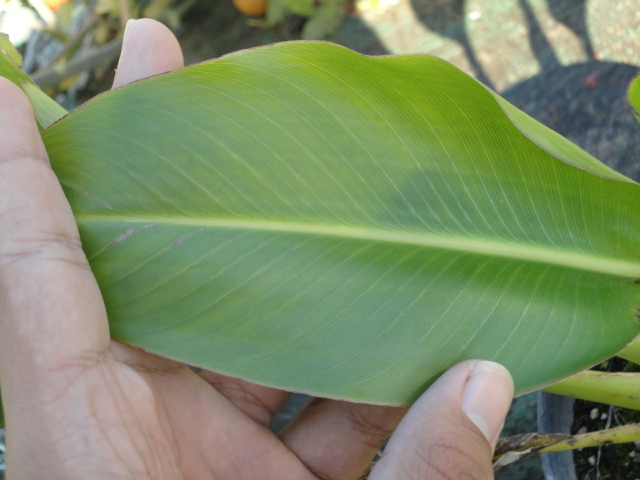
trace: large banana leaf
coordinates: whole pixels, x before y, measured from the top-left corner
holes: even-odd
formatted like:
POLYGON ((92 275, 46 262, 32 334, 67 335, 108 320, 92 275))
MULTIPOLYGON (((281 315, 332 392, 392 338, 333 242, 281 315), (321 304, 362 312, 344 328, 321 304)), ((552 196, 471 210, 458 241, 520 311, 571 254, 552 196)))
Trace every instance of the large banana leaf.
POLYGON ((242 52, 122 87, 92 100, 43 132, 43 140, 77 218, 85 250, 104 295, 114 338, 195 365, 280 388, 366 402, 400 404, 412 402, 440 373, 465 358, 484 358, 501 362, 514 374, 517 392, 535 389, 587 367, 621 350, 639 331, 640 284, 640 187, 536 122, 445 61, 422 55, 370 58, 327 43, 290 43, 242 52))

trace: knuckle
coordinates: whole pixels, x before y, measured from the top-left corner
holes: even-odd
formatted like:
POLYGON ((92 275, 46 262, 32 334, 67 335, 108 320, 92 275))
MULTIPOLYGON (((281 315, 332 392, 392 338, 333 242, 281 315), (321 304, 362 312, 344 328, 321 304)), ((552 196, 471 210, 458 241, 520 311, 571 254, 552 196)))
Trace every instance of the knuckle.
POLYGON ((76 374, 69 377, 80 377, 102 365, 106 362, 109 356, 109 352, 106 350, 93 350, 91 351, 86 351, 74 354, 68 358, 61 359, 52 364, 47 367, 49 373, 55 373, 63 370, 65 373, 72 372, 76 374))
POLYGON ((258 395, 246 389, 237 386, 234 396, 234 403, 242 407, 246 411, 250 412, 251 417, 258 422, 266 426, 267 426, 275 413, 271 407, 258 395))
POLYGON ((76 396, 76 387, 82 383, 89 375, 93 375, 97 372, 99 377, 103 373, 102 368, 105 364, 109 355, 108 351, 97 351, 87 351, 64 357, 58 358, 46 365, 40 373, 46 378, 54 381, 47 381, 48 389, 47 394, 42 397, 43 402, 51 406, 59 405, 62 402, 67 402, 69 398, 76 396))
POLYGON ((372 448, 378 448, 383 441, 392 433, 390 426, 380 420, 379 416, 368 416, 366 411, 353 404, 347 404, 346 417, 351 429, 365 446, 372 448))
POLYGON ((7 267, 26 264, 30 266, 49 263, 57 263, 85 269, 89 268, 88 264, 84 255, 79 237, 75 233, 60 232, 44 229, 39 229, 28 234, 18 235, 9 244, 5 244, 0 252, 0 266, 7 267))
POLYGON ((277 408, 271 405, 261 397, 257 391, 252 391, 252 386, 236 380, 230 377, 224 377, 205 370, 200 372, 200 376, 221 393, 235 405, 257 422, 263 425, 268 426, 272 418, 277 412, 277 408))

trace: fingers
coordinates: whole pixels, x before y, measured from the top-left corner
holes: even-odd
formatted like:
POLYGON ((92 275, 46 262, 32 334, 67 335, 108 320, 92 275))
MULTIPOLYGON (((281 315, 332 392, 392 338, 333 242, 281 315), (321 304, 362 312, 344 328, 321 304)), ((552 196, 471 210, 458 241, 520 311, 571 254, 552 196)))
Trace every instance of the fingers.
MULTIPOLYGON (((82 250, 75 221, 61 187, 49 165, 46 153, 35 123, 30 103, 20 89, 4 78, 0 78, 0 380, 3 397, 7 402, 7 422, 12 421, 11 408, 27 408, 29 402, 11 402, 10 397, 25 387, 25 378, 30 380, 28 388, 38 388, 40 376, 67 364, 90 362, 108 349, 109 339, 106 316, 99 291, 82 250)), ((31 398, 28 392, 22 391, 21 397, 31 398)))
MULTIPOLYGON (((0 78, 0 378, 8 423, 32 410, 28 397, 35 402, 47 401, 45 397, 58 395, 54 387, 62 384, 60 374, 69 377, 98 363, 109 353, 109 333, 105 310, 99 290, 82 250, 76 223, 61 187, 49 165, 47 156, 35 123, 31 106, 21 90, 7 80, 0 78), (31 381, 24 387, 27 378, 31 381)), ((122 59, 115 84, 121 84, 182 66, 182 54, 175 38, 167 28, 151 19, 133 22, 124 42, 122 59)))
POLYGON ((204 379, 226 397, 245 414, 258 423, 268 427, 273 417, 286 402, 291 395, 291 393, 251 383, 236 378, 228 377, 206 370, 202 370, 197 374, 204 379))
MULTIPOLYGON (((57 179, 49 166, 47 156, 35 123, 30 104, 20 89, 7 80, 0 78, 0 227, 0 379, 3 383, 3 396, 10 395, 4 377, 22 370, 38 369, 38 362, 51 369, 66 362, 74 362, 79 358, 91 358, 108 350, 109 337, 105 311, 97 285, 83 253, 75 220, 57 179), (10 369, 9 364, 20 365, 10 369)), ((166 27, 152 19, 131 22, 123 46, 123 53, 115 83, 119 85, 144 77, 182 66, 182 55, 176 39, 166 27)))
POLYGON ((155 20, 147 19, 129 20, 124 35, 121 56, 116 71, 113 88, 119 87, 128 83, 179 68, 183 67, 183 56, 178 41, 168 28, 155 20))
POLYGON ((98 289, 82 250, 75 221, 57 178, 49 166, 48 159, 34 120, 30 103, 20 89, 7 80, 0 78, 0 309, 0 357, 3 366, 8 362, 25 361, 34 353, 29 349, 37 349, 40 353, 34 358, 44 363, 73 354, 99 351, 108 346, 108 332, 104 310, 98 289))
POLYGON ((513 396, 513 383, 509 374, 503 367, 495 363, 474 360, 461 363, 447 372, 417 401, 403 420, 389 442, 382 457, 371 473, 370 480, 394 480, 401 478, 405 480, 440 479, 494 479, 491 461, 492 452, 503 424, 513 396))
POLYGON ((280 435, 281 440, 296 454, 312 473, 324 480, 343 480, 359 478, 382 444, 391 434, 407 411, 406 407, 390 407, 358 404, 324 399, 312 402, 280 435))

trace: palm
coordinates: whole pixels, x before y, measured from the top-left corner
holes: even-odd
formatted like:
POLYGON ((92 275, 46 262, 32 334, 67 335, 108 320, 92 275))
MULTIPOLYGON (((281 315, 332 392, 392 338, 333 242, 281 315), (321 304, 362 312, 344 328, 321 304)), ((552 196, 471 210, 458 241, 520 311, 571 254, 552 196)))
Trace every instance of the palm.
MULTIPOLYGON (((87 371, 83 384, 86 389, 96 388, 95 395, 86 395, 84 408, 89 416, 92 411, 96 418, 88 420, 86 426, 107 425, 112 426, 100 432, 103 449, 103 464, 98 467, 102 475, 110 470, 127 471, 137 478, 303 478, 301 464, 263 424, 269 415, 257 405, 237 405, 183 365, 140 352, 114 342, 112 346, 113 356, 87 371), (259 467, 254 462, 263 457, 259 467), (91 397, 96 404, 90 404, 91 397)), ((78 447, 71 445, 62 454, 76 456, 78 447)), ((97 478, 97 472, 87 472, 86 478, 97 478)), ((82 392, 76 392, 75 398, 82 399, 82 392)))
MULTIPOLYGON (((102 478, 109 474, 119 477, 166 479, 190 478, 257 479, 317 479, 309 468, 321 475, 339 473, 339 478, 357 478, 375 452, 376 447, 389 433, 401 412, 385 416, 382 407, 358 406, 322 401, 305 413, 280 439, 268 430, 268 422, 288 397, 288 393, 251 384, 205 371, 195 374, 186 366, 142 352, 112 341, 110 353, 54 372, 60 385, 67 385, 66 395, 58 397, 64 403, 70 396, 75 399, 75 425, 80 417, 83 434, 67 437, 63 434, 73 425, 57 424, 57 456, 68 471, 64 475, 83 473, 83 478, 102 478), (342 413, 344 427, 330 435, 315 429, 314 411, 327 409, 323 422, 342 413), (101 452, 100 463, 87 462, 86 441, 89 437, 94 448, 98 445, 101 452), (340 443, 346 437, 350 443, 328 456, 324 450, 328 443, 340 443), (366 424, 361 420, 366 416, 372 420, 366 424), (96 428, 106 424, 110 428, 96 428)), ((54 404, 52 408, 65 408, 54 404)))

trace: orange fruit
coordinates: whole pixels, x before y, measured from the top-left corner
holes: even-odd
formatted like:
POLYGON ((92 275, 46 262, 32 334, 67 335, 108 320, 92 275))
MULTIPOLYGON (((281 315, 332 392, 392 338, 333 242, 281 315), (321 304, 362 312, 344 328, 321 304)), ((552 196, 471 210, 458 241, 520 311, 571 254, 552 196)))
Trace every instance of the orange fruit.
POLYGON ((233 0, 235 7, 242 13, 247 16, 261 16, 265 14, 268 0, 233 0))
POLYGON ((66 3, 70 0, 44 0, 44 3, 54 12, 56 12, 59 8, 62 3, 66 3))

